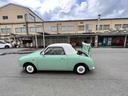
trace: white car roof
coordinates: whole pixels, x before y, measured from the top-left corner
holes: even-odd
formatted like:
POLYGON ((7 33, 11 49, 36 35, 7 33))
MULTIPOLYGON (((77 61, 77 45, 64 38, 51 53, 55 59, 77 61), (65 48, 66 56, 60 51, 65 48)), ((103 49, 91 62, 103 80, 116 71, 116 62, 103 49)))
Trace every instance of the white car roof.
POLYGON ((54 43, 56 44, 52 44, 47 47, 62 47, 64 50, 66 54, 67 55, 76 54, 77 52, 72 46, 71 44, 65 43, 54 43))

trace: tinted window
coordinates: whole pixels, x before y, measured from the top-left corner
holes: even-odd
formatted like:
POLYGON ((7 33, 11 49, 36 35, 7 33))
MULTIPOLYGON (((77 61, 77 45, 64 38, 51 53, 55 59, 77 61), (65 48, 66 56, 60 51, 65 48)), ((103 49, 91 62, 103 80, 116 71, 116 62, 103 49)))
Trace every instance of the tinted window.
POLYGON ((59 47, 50 47, 45 51, 45 55, 65 55, 63 48, 59 47))
POLYGON ((17 15, 17 19, 22 19, 23 17, 23 15, 17 15))
POLYGON ((4 21, 6 19, 8 19, 8 16, 3 16, 4 21))

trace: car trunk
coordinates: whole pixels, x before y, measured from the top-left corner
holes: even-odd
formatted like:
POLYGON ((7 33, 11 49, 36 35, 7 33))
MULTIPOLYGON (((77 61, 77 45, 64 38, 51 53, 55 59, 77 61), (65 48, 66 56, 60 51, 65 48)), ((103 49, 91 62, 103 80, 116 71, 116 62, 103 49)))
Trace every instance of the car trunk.
POLYGON ((82 42, 82 46, 81 50, 85 52, 90 56, 91 54, 90 55, 91 48, 91 44, 89 44, 82 42))

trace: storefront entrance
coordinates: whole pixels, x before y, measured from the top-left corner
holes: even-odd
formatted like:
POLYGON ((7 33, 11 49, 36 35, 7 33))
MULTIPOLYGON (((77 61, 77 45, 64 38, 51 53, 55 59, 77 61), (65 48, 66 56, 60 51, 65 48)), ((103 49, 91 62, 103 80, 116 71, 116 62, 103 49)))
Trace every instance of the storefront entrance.
POLYGON ((109 46, 114 47, 123 47, 124 45, 124 38, 126 37, 122 36, 99 36, 98 41, 98 46, 101 47, 111 47, 109 46))

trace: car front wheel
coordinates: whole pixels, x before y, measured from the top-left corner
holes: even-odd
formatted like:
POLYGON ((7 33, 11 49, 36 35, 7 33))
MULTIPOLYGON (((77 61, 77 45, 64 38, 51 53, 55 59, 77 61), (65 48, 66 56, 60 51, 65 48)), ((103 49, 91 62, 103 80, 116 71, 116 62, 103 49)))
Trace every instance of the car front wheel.
POLYGON ((25 66, 25 71, 30 74, 34 73, 36 70, 35 66, 34 66, 30 64, 29 64, 25 66))
POLYGON ((75 68, 75 72, 80 75, 82 75, 86 73, 87 71, 87 67, 84 65, 77 65, 75 68))

